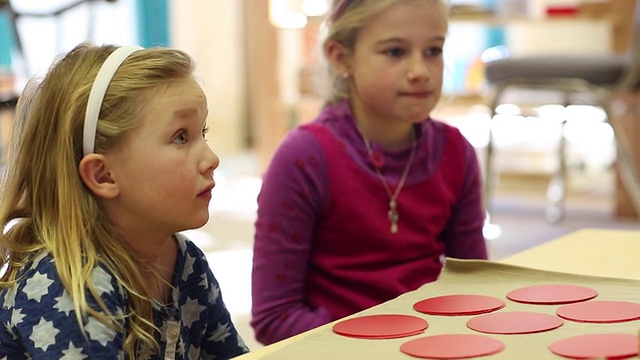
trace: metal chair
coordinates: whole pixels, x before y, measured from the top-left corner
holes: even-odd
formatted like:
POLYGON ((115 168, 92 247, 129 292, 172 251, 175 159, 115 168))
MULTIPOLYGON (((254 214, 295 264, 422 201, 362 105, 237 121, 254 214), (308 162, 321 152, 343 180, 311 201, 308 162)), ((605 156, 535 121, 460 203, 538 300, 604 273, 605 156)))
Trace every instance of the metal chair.
MULTIPOLYGON (((47 18, 57 18, 64 13, 81 5, 86 4, 90 6, 95 2, 104 1, 112 3, 117 0, 72 0, 58 8, 40 12, 33 12, 17 11, 10 0, 0 0, 0 12, 9 16, 9 30, 12 34, 15 50, 22 62, 22 66, 27 76, 31 76, 29 65, 24 52, 22 36, 19 31, 18 22, 20 17, 47 18)), ((14 111, 19 97, 18 93, 0 94, 0 111, 14 111)), ((91 39, 93 32, 93 25, 95 21, 93 18, 93 11, 91 11, 91 15, 88 20, 89 25, 88 28, 87 39, 91 39)), ((2 146, 0 146, 0 162, 2 162, 2 146)), ((0 144, 2 140, 2 129, 0 126, 0 144)))
POLYGON ((92 10, 87 20, 88 25, 86 39, 90 40, 93 36, 93 29, 95 22, 95 13, 91 5, 96 2, 106 1, 112 3, 118 0, 71 0, 57 8, 53 8, 38 12, 28 11, 16 10, 16 6, 12 4, 11 0, 0 0, 0 11, 6 13, 10 18, 10 25, 15 44, 16 51, 21 58, 25 71, 30 75, 28 63, 24 53, 23 42, 18 25, 19 18, 52 18, 56 19, 68 11, 73 9, 81 5, 88 4, 92 10))
MULTIPOLYGON (((485 63, 485 77, 490 90, 487 97, 487 101, 491 116, 488 143, 486 150, 485 175, 485 205, 489 216, 492 210, 491 206, 495 177, 493 166, 495 148, 493 123, 496 115, 496 110, 506 93, 513 89, 533 89, 549 91, 561 94, 565 106, 576 104, 576 94, 589 94, 595 99, 595 105, 600 106, 605 112, 607 121, 613 127, 617 153, 617 160, 622 182, 630 195, 634 208, 640 213, 640 175, 626 144, 630 144, 624 133, 611 121, 609 101, 612 92, 636 90, 640 82, 640 0, 636 0, 630 45, 627 52, 618 56, 608 56, 594 57, 566 55, 533 56, 523 57, 507 57, 485 63)), ((548 222, 555 223, 561 221, 564 216, 564 205, 567 189, 567 175, 565 126, 567 119, 563 119, 557 156, 559 165, 549 183, 547 194, 549 203, 545 215, 548 222)))

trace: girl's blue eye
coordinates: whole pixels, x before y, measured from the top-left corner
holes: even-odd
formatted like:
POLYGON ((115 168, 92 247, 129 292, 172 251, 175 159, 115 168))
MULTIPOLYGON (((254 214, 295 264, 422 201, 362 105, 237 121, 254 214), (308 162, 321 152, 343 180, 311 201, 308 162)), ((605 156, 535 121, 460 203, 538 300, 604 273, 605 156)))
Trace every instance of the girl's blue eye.
POLYGON ((403 49, 399 48, 393 48, 386 50, 384 53, 392 57, 399 57, 405 54, 405 52, 403 49))
POLYGON ((189 141, 188 140, 187 134, 185 131, 181 131, 174 139, 173 142, 179 144, 183 144, 189 141))
POLYGON ((209 128, 207 127, 203 127, 202 132, 202 137, 205 138, 206 138, 206 134, 209 132, 209 128))
POLYGON ((432 57, 440 56, 443 52, 443 49, 439 47, 435 47, 429 49, 425 52, 427 56, 432 57))

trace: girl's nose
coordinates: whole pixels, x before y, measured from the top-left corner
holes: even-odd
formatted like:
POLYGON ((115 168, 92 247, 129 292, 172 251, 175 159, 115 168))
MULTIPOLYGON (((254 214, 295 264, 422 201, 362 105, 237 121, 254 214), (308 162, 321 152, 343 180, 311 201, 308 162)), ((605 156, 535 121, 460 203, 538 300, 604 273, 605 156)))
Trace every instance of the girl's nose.
POLYGON ((220 162, 220 158, 213 150, 209 145, 209 144, 205 142, 205 146, 204 155, 200 163, 200 166, 203 173, 207 173, 212 172, 219 166, 220 162))
POLYGON ((424 80, 429 79, 429 70, 427 62, 423 56, 413 56, 410 61, 409 67, 407 73, 407 77, 409 81, 424 80))

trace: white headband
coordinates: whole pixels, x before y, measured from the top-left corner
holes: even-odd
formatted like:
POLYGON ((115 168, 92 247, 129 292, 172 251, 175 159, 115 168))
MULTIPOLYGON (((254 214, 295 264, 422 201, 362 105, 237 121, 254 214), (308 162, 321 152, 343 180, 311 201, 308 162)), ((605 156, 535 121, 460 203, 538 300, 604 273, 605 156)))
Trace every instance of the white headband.
POLYGON ((135 52, 144 49, 138 46, 123 46, 112 52, 102 65, 93 83, 88 100, 85 115, 83 133, 83 151, 85 156, 94 152, 94 146, 98 119, 103 100, 109 85, 115 73, 122 63, 126 60, 128 56, 135 52))

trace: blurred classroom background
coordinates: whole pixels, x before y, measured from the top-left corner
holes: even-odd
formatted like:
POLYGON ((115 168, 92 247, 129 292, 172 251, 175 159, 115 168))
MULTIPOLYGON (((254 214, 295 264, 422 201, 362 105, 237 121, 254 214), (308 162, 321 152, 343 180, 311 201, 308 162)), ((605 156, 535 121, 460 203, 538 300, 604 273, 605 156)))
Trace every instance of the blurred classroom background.
MULTIPOLYGON (((222 287, 223 294, 241 332, 251 347, 259 347, 249 326, 251 262, 256 199, 260 186, 260 177, 277 145, 289 129, 312 118, 322 104, 325 68, 318 45, 330 0, 0 0, 0 140, 6 140, 11 122, 11 107, 29 77, 42 73, 56 56, 84 40, 105 43, 179 47, 194 56, 210 102, 209 142, 221 157, 220 169, 216 170, 210 221, 204 228, 187 232, 190 237, 205 250, 222 287)), ((601 109, 592 105, 561 110, 576 112, 578 121, 567 123, 568 190, 565 217, 553 224, 545 219, 547 183, 558 165, 559 125, 555 116, 507 116, 495 123, 497 189, 492 201, 492 216, 486 230, 492 260, 496 260, 580 228, 591 227, 640 229, 638 217, 617 180, 615 139, 601 109)), ((490 115, 485 103, 484 62, 501 57, 533 54, 572 53, 588 56, 622 53, 628 48, 630 15, 621 10, 635 0, 450 0, 453 12, 446 46, 444 95, 433 117, 457 126, 477 149, 480 161, 484 161, 490 115)), ((519 103, 554 103, 540 94, 514 93, 519 103)))

